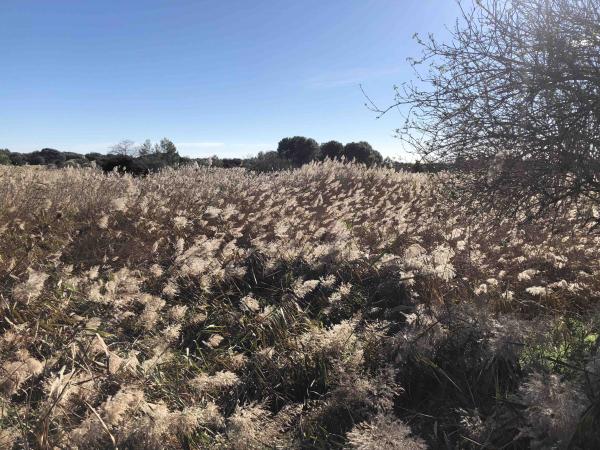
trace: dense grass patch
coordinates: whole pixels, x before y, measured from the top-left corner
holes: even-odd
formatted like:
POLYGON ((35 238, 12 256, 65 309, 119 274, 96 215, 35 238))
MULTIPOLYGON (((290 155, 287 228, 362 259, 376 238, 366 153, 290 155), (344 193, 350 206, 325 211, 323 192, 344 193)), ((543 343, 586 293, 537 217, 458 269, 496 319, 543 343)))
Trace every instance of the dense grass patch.
POLYGON ((600 239, 575 225, 574 216, 516 227, 509 220, 490 228, 488 218, 469 215, 439 187, 439 175, 411 174, 326 161, 289 172, 254 174, 243 170, 188 167, 139 178, 87 169, 0 168, 0 447, 5 448, 345 448, 595 448, 600 408, 600 360, 598 354, 600 239))

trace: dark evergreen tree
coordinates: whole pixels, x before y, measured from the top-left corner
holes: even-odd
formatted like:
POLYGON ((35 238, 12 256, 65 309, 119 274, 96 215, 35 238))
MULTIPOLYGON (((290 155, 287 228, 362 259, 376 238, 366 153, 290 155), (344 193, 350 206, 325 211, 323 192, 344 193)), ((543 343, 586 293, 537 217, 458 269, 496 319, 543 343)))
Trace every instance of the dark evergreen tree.
POLYGON ((344 148, 344 156, 349 160, 365 164, 370 166, 382 163, 383 159, 380 153, 372 148, 372 146, 367 142, 362 141, 358 142, 347 143, 344 148))
POLYGON ((344 145, 337 141, 333 140, 325 143, 321 144, 321 158, 325 159, 326 158, 334 159, 338 159, 342 157, 344 153, 344 145))
POLYGON ((278 145, 277 152, 280 157, 290 160, 294 167, 299 167, 318 158, 319 157, 320 149, 319 144, 313 139, 300 136, 283 138, 278 145))

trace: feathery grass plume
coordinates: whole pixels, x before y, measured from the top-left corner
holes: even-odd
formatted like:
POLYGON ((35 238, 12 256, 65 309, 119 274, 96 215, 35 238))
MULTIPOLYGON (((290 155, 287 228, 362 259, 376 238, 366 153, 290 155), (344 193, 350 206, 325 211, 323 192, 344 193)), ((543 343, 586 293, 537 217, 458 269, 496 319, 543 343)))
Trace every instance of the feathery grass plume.
POLYGON ((18 301, 23 303, 27 303, 38 298, 42 292, 45 283, 49 276, 48 274, 28 268, 28 277, 26 281, 17 285, 13 289, 13 298, 18 301))
POLYGON ((363 422, 355 426, 347 435, 349 448, 360 450, 424 450, 428 448, 420 438, 412 436, 410 428, 395 417, 387 415, 379 415, 369 422, 363 422))
POLYGON ((22 431, 16 425, 11 427, 7 426, 0 427, 0 447, 10 449, 15 447, 18 443, 22 435, 22 431))
POLYGON ((556 374, 546 375, 534 372, 521 386, 519 392, 519 398, 527 406, 526 413, 527 422, 521 433, 531 439, 532 448, 568 448, 582 414, 588 406, 587 398, 577 387, 570 383, 562 381, 556 374))
POLYGON ((238 377, 235 373, 227 371, 219 371, 213 375, 209 375, 205 373, 201 373, 191 380, 190 379, 190 384, 192 387, 200 392, 211 393, 216 393, 219 391, 231 389, 237 385, 240 381, 238 377))
POLYGON ((127 207, 127 200, 129 200, 125 197, 120 197, 112 200, 111 200, 110 204, 112 212, 113 211, 119 211, 121 212, 126 211, 127 207))
POLYGON ((9 397, 16 393, 23 383, 30 378, 39 375, 45 366, 42 362, 32 357, 26 349, 20 349, 15 352, 13 360, 6 361, 0 365, 0 388, 7 397, 9 397))
POLYGON ((64 415, 68 414, 68 407, 78 407, 84 402, 93 402, 98 395, 98 389, 93 380, 88 373, 73 371, 67 374, 64 373, 64 365, 60 372, 45 382, 45 391, 54 413, 57 407, 65 407, 64 415))
POLYGON ((295 281, 292 287, 292 290, 296 296, 300 299, 304 298, 316 288, 320 284, 319 280, 307 280, 305 281, 300 279, 295 281))
POLYGON ((271 413, 258 404, 249 404, 251 405, 238 406, 233 414, 228 418, 226 432, 227 440, 224 447, 237 450, 245 450, 260 449, 277 446, 279 438, 279 429, 271 419, 271 413))
POLYGON ((109 227, 109 216, 105 214, 104 213, 99 219, 97 223, 98 227, 102 229, 108 229, 109 227))
POLYGON ((205 343, 208 347, 215 348, 219 346, 224 339, 222 335, 217 334, 213 334, 205 343))
POLYGON ((141 295, 140 302, 144 305, 144 309, 139 317, 138 321, 141 326, 147 330, 151 330, 155 328, 157 323, 160 318, 160 313, 161 309, 165 306, 166 302, 162 299, 158 297, 152 296, 147 294, 141 295))
POLYGON ((129 387, 120 390, 113 396, 107 399, 97 410, 93 408, 89 407, 89 413, 85 419, 75 428, 70 431, 68 438, 69 443, 77 448, 97 448, 108 445, 112 442, 115 447, 117 443, 114 434, 116 434, 119 428, 123 429, 131 415, 140 408, 144 401, 144 392, 135 387, 129 387))
POLYGON ((544 296, 548 294, 548 289, 547 287, 537 286, 532 286, 525 289, 526 292, 534 296, 544 296))
POLYGON ((260 309, 260 304, 255 298, 250 295, 248 295, 244 297, 240 301, 242 309, 251 312, 258 312, 260 309))
POLYGON ((185 316, 188 309, 188 305, 174 305, 169 309, 168 314, 170 319, 174 321, 179 322, 183 320, 185 316))

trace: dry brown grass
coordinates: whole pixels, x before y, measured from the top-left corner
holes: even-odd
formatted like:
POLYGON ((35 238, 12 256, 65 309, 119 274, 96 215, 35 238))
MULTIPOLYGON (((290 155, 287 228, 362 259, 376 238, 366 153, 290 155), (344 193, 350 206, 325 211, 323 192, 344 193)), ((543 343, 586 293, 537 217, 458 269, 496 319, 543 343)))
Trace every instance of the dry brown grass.
POLYGON ((585 442, 587 426, 597 419, 598 370, 595 306, 600 295, 600 238, 574 226, 575 218, 564 217, 557 223, 514 228, 508 221, 490 229, 484 217, 469 216, 430 176, 328 162, 288 172, 258 175, 235 169, 186 168, 135 178, 85 169, 0 168, 0 448, 328 448, 338 446, 373 449, 378 436, 398 435, 388 448, 511 446, 524 448, 562 439, 558 445, 585 442), (539 388, 544 375, 563 386, 555 397, 539 388), (557 418, 563 405, 581 405, 581 409, 557 418), (552 419, 535 408, 552 408, 552 419))

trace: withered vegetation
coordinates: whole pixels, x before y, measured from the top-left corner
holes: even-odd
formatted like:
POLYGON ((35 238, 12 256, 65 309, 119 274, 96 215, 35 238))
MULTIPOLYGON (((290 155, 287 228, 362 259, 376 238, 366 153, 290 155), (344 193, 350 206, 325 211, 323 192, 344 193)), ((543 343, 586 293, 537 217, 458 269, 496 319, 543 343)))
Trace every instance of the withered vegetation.
POLYGON ((600 296, 600 237, 574 225, 578 217, 567 212, 550 223, 539 221, 520 226, 509 220, 490 230, 485 213, 471 215, 441 188, 437 177, 328 161, 278 173, 256 174, 236 169, 188 167, 138 178, 90 169, 0 168, 0 448, 129 448, 144 449, 355 448, 359 449, 490 448, 598 448, 600 369, 597 302, 600 296))

